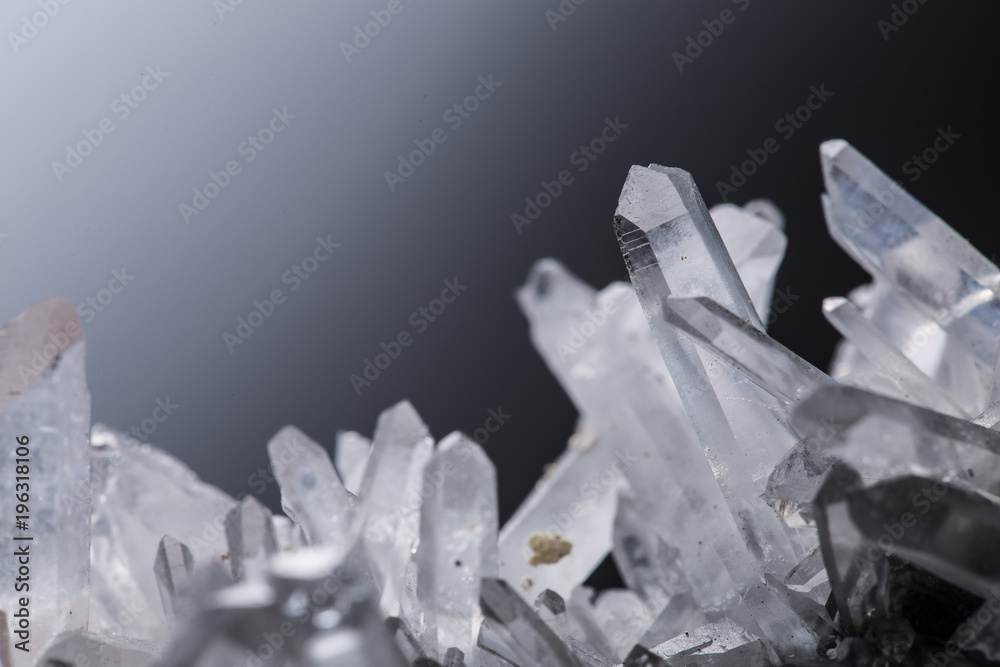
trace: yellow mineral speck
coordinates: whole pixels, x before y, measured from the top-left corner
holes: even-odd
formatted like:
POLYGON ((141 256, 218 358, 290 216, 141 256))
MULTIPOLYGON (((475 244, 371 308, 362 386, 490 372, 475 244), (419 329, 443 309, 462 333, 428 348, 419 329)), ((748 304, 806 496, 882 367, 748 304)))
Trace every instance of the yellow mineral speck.
POLYGON ((571 542, 560 537, 556 532, 536 532, 529 535, 528 543, 533 552, 528 563, 533 566, 552 564, 556 563, 571 552, 573 546, 571 542))
POLYGON ((591 449, 597 441, 598 435, 594 430, 587 428, 583 428, 572 435, 568 442, 568 447, 581 451, 587 451, 591 449))
POLYGON ((221 555, 221 560, 224 561, 229 560, 230 556, 229 552, 226 552, 221 555))

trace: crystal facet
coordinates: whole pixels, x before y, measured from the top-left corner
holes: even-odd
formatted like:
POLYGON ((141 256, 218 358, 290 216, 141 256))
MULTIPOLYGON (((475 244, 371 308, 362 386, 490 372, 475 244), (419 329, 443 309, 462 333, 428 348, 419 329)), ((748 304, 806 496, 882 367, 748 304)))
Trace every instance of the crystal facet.
POLYGON ((284 513, 275 515, 251 494, 236 500, 203 482, 169 454, 102 425, 90 427, 81 332, 71 305, 58 299, 35 304, 0 330, 0 432, 18 446, 2 450, 0 490, 26 518, 0 535, 31 552, 31 652, 21 650, 26 605, 10 591, 25 551, 0 554, 0 666, 215 667, 664 667, 986 665, 1000 660, 1000 400, 997 385, 1000 344, 1000 271, 844 141, 821 146, 827 220, 831 235, 872 275, 872 282, 822 304, 825 317, 844 336, 827 375, 772 338, 764 330, 790 301, 772 305, 776 274, 786 247, 783 215, 767 200, 707 209, 689 173, 661 166, 631 168, 614 222, 631 281, 596 291, 551 258, 538 261, 517 295, 538 351, 580 411, 577 432, 509 521, 499 530, 496 471, 482 447, 457 431, 436 442, 412 405, 404 401, 381 413, 371 441, 357 432, 339 432, 334 455, 291 425, 280 430, 267 445, 284 513), (596 591, 584 584, 609 554, 627 588, 596 591), (15 494, 20 475, 30 478, 30 498, 15 494))

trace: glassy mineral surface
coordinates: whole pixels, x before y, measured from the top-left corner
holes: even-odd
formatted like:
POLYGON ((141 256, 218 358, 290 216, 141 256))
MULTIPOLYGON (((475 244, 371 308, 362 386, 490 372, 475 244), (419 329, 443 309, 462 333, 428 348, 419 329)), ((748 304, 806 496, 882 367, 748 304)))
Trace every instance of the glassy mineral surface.
POLYGON ((496 471, 483 447, 459 432, 436 441, 412 404, 404 401, 382 412, 371 436, 342 431, 334 443, 318 443, 293 426, 283 427, 265 445, 281 489, 281 513, 275 515, 250 495, 233 498, 203 482, 171 455, 90 420, 82 334, 71 305, 59 298, 32 305, 0 330, 0 503, 15 502, 0 530, 0 666, 492 667, 616 667, 814 665, 983 665, 1000 663, 1000 501, 1000 365, 1000 270, 845 141, 822 144, 823 204, 831 237, 871 275, 871 282, 822 303, 823 315, 843 336, 828 374, 767 335, 775 278, 786 248, 783 215, 767 200, 707 208, 690 173, 656 164, 629 170, 613 223, 631 281, 595 290, 554 259, 540 259, 516 294, 536 348, 581 413, 577 430, 511 519, 499 526, 496 471), (627 588, 596 592, 584 582, 609 555, 627 588))

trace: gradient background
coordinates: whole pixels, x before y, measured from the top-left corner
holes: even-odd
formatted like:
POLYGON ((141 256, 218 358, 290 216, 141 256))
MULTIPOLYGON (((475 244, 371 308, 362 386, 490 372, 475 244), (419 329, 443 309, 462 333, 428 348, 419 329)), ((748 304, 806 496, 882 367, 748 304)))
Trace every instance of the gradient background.
MULTIPOLYGON (((731 199, 738 203, 769 196, 787 215, 788 256, 776 283, 800 298, 771 327, 776 338, 824 368, 837 336, 819 313, 822 297, 844 294, 867 278, 827 236, 820 208, 819 142, 839 136, 851 142, 990 256, 999 251, 996 225, 998 6, 994 1, 927 2, 886 40, 876 24, 894 11, 891 1, 786 2, 747 0, 586 2, 553 30, 544 14, 559 2, 455 2, 402 0, 403 11, 348 63, 340 47, 387 2, 367 0, 269 2, 246 0, 220 17, 210 0, 70 2, 15 53, 8 38, 39 6, 32 0, 7 0, 0 11, 0 74, 3 84, 0 190, 0 319, 6 320, 34 301, 60 294, 79 304, 106 286, 114 270, 124 268, 136 279, 85 327, 94 419, 126 430, 150 416, 159 397, 181 406, 150 438, 232 495, 250 490, 248 478, 267 463, 265 443, 283 424, 293 423, 331 449, 338 428, 371 433, 380 410, 409 397, 439 439, 455 428, 471 432, 498 406, 513 416, 484 446, 498 467, 502 519, 508 517, 573 431, 576 412, 535 352, 512 294, 536 259, 553 255, 594 286, 628 278, 610 224, 629 165, 655 162, 691 170, 709 206, 721 200, 714 184, 775 132, 775 121, 805 102, 812 84, 835 94, 731 199), (185 225, 177 207, 237 154, 236 146, 284 106, 297 117, 201 214, 185 225), (510 216, 569 164, 571 152, 598 135, 606 117, 619 117, 629 128, 530 226, 516 232, 510 216), (347 379, 409 325, 408 316, 440 293, 442 281, 456 277, 469 289, 359 396, 347 379), (170 76, 60 184, 50 164, 108 115, 112 101, 138 83, 144 67, 158 65, 170 76), (275 288, 285 288, 287 301, 231 355, 222 336, 275 288), (383 175, 438 126, 449 138, 393 193, 383 175), (289 293, 279 277, 313 250, 318 234, 342 245, 299 290, 289 293), (680 73, 670 56, 728 7, 737 19, 680 73), (442 112, 474 91, 478 76, 491 75, 502 84, 457 131, 444 124, 442 112), (962 137, 915 183, 902 172, 903 164, 949 126, 962 137)), ((279 493, 272 484, 261 497, 277 510, 279 493)))

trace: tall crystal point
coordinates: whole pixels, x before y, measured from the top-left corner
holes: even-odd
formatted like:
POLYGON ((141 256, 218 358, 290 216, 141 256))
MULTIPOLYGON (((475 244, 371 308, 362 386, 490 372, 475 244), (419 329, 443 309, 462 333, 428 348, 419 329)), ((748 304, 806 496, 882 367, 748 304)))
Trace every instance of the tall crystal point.
POLYGON ((997 399, 997 362, 1000 344, 1000 270, 971 245, 844 140, 825 141, 820 150, 827 193, 823 200, 830 235, 882 286, 866 312, 900 346, 920 328, 942 331, 936 345, 921 345, 924 354, 911 353, 926 374, 939 380, 971 415, 979 414, 997 399))
MULTIPOLYGON (((760 320, 690 174, 682 170, 655 166, 649 168, 633 167, 623 189, 615 219, 616 232, 634 286, 661 353, 729 505, 747 549, 756 556, 757 568, 788 569, 794 564, 796 549, 774 511, 761 500, 762 477, 795 442, 790 433, 777 431, 773 438, 755 437, 751 443, 745 428, 733 428, 743 420, 751 420, 773 431, 775 420, 767 414, 771 409, 755 385, 732 369, 719 369, 712 355, 702 352, 666 318, 668 297, 706 297, 759 331, 764 331, 760 320)), ((753 585, 755 577, 733 572, 743 586, 753 585)), ((729 561, 734 568, 742 559, 729 561)))
POLYGON ((381 611, 390 616, 399 615, 402 606, 411 622, 418 616, 414 591, 405 585, 412 560, 412 547, 418 538, 422 500, 420 493, 424 467, 433 454, 434 444, 428 429, 413 406, 406 400, 382 412, 377 424, 361 490, 361 500, 355 516, 355 530, 359 530, 365 546, 382 577, 381 611))
POLYGON ((0 329, 0 488, 0 497, 6 512, 0 527, 0 607, 7 620, 0 645, 10 642, 15 667, 27 667, 53 637, 62 631, 87 628, 89 612, 90 514, 91 489, 89 452, 90 400, 85 378, 83 334, 72 304, 58 297, 29 306, 0 329), (15 587, 14 579, 21 567, 30 572, 30 595, 15 587), (18 630, 16 619, 30 613, 30 633, 18 630), (30 609, 19 601, 28 597, 30 609))
POLYGON ((281 488, 282 506, 287 515, 300 526, 310 544, 344 544, 348 539, 354 512, 352 498, 346 490, 325 449, 294 426, 285 426, 268 442, 268 451, 276 477, 281 488))
POLYGON ((425 645, 434 648, 440 660, 449 648, 456 647, 467 656, 472 656, 479 628, 479 583, 483 578, 498 576, 497 551, 498 512, 495 468, 478 443, 457 432, 445 438, 425 468, 421 492, 423 496, 417 564, 417 591, 425 616, 425 645))

